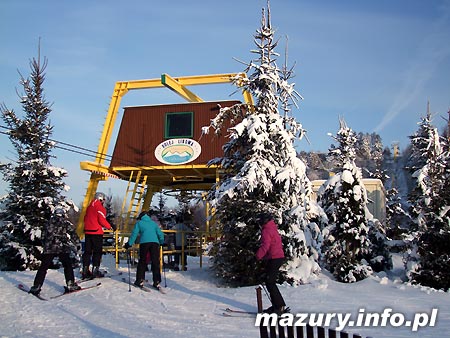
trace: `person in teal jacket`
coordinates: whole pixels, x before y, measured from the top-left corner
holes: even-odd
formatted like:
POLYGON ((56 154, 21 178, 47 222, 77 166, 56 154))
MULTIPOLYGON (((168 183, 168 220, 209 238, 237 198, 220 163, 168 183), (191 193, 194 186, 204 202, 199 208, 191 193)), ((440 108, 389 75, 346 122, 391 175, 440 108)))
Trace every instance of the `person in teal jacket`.
POLYGON ((139 246, 139 259, 137 267, 135 286, 139 287, 143 287, 145 276, 147 252, 150 252, 151 260, 151 269, 153 277, 153 286, 159 289, 161 281, 160 262, 160 247, 164 242, 164 235, 159 226, 159 222, 154 212, 151 211, 147 212, 141 212, 131 234, 129 241, 124 246, 125 250, 129 248, 135 243, 138 235, 140 235, 139 246))

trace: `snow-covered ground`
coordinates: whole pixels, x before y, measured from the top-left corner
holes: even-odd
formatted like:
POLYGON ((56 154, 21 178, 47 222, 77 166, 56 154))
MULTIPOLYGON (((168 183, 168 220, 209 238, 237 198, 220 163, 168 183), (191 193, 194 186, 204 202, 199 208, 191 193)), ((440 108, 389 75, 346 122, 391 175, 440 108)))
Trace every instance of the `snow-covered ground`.
MULTIPOLYGON (((223 309, 228 307, 246 310, 256 310, 256 296, 255 287, 230 288, 219 287, 205 263, 200 269, 198 258, 189 257, 189 270, 184 272, 166 271, 167 291, 165 295, 155 291, 147 293, 132 287, 129 293, 127 261, 119 267, 127 281, 123 282, 120 276, 101 279, 101 287, 72 294, 45 302, 23 292, 16 287, 20 282, 30 286, 36 272, 0 272, 0 337, 161 337, 259 337, 259 331, 254 325, 254 319, 249 317, 230 318, 222 315, 223 309)), ((345 331, 373 337, 450 337, 450 294, 426 288, 404 285, 398 277, 401 268, 386 276, 375 276, 354 284, 344 284, 333 281, 327 274, 322 274, 318 280, 310 284, 294 287, 283 285, 280 289, 293 313, 302 312, 348 312, 356 316, 362 307, 366 312, 381 311, 389 307, 411 319, 415 312, 431 313, 433 308, 439 309, 435 327, 420 328, 418 332, 412 332, 410 327, 368 327, 346 328, 345 331)), ((41 295, 48 297, 60 293, 63 288, 64 278, 62 270, 49 270, 41 295)), ((112 255, 104 255, 102 265, 112 273, 116 273, 112 255)), ((131 281, 134 281, 135 269, 131 269, 131 281)), ((97 280, 83 283, 83 285, 96 284, 97 280)), ((264 298, 264 306, 269 306, 268 300, 264 298)), ((396 258, 396 267, 400 266, 400 260, 396 258)), ((151 273, 147 273, 147 278, 151 279, 151 273)))

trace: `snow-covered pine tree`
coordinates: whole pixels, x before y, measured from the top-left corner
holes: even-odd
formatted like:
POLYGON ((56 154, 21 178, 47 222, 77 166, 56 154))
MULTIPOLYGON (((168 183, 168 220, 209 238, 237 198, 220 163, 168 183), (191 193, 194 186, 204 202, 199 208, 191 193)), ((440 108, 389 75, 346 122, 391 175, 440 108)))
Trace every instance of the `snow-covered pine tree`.
POLYGON ((384 163, 384 157, 383 146, 381 138, 378 134, 372 132, 371 137, 371 158, 374 166, 371 170, 370 176, 373 178, 380 179, 384 183, 388 177, 386 171, 383 167, 384 163))
POLYGON ((426 120, 426 125, 421 131, 426 130, 427 134, 417 133, 418 139, 412 138, 413 144, 425 144, 423 155, 426 164, 412 175, 417 178, 418 187, 417 191, 421 191, 422 195, 414 202, 418 207, 414 210, 419 212, 416 220, 417 228, 413 229, 412 244, 412 252, 417 252, 417 264, 411 264, 415 260, 410 260, 408 275, 412 282, 447 291, 450 287, 450 234, 450 170, 448 146, 448 139, 440 137, 436 128, 432 128, 430 115, 428 112, 426 120))
POLYGON ((255 258, 255 253, 259 245, 260 228, 254 218, 261 212, 271 212, 274 216, 282 236, 287 263, 279 280, 294 283, 304 282, 319 268, 316 262, 317 255, 312 246, 312 238, 319 233, 317 226, 308 222, 307 213, 313 214, 316 210, 310 208, 311 183, 306 176, 305 165, 296 155, 293 142, 303 135, 303 128, 288 112, 287 98, 295 102, 301 97, 287 81, 293 72, 280 71, 276 64, 276 57, 274 37, 274 31, 271 26, 270 11, 269 6, 262 14, 261 26, 257 31, 255 37, 257 59, 249 64, 245 71, 249 78, 235 77, 235 84, 248 91, 256 100, 255 105, 240 104, 227 108, 221 108, 219 113, 203 131, 207 133, 211 127, 218 133, 228 126, 229 140, 224 147, 224 156, 211 161, 210 164, 219 164, 225 174, 222 181, 210 190, 209 197, 223 235, 220 242, 214 247, 213 267, 217 275, 226 282, 235 285, 250 285, 262 282, 261 269, 255 258), (283 117, 279 112, 280 106, 284 111, 283 117))
POLYGON ((167 199, 162 192, 158 192, 156 196, 156 203, 158 210, 158 214, 162 217, 165 213, 166 209, 167 199))
POLYGON ((111 224, 117 225, 117 213, 114 207, 113 202, 113 196, 111 195, 106 195, 106 200, 105 198, 104 206, 106 210, 106 220, 111 224))
POLYGON ((400 241, 394 246, 399 247, 404 247, 403 236, 407 230, 407 226, 410 224, 411 220, 410 216, 404 208, 401 202, 401 198, 397 189, 396 188, 392 188, 387 190, 386 195, 386 213, 387 235, 391 240, 396 241, 400 241))
POLYGON ((44 97, 44 91, 45 69, 48 63, 45 58, 42 63, 39 57, 30 61, 31 74, 29 78, 21 77, 20 82, 25 93, 19 98, 24 112, 24 118, 17 116, 15 112, 6 108, 5 103, 0 106, 2 118, 10 129, 9 138, 17 154, 17 159, 15 163, 9 163, 1 166, 4 180, 9 184, 8 192, 2 199, 2 208, 0 212, 1 225, 0 234, 0 269, 5 270, 17 270, 34 269, 39 266, 42 249, 41 234, 55 208, 63 208, 66 212, 72 208, 77 208, 72 201, 67 201, 61 193, 69 188, 62 182, 67 173, 64 169, 52 166, 50 162, 51 151, 56 144, 50 138, 53 128, 47 120, 51 111, 50 105, 44 97))
POLYGON ((418 130, 410 137, 411 141, 411 153, 407 161, 406 166, 407 170, 409 171, 415 182, 414 187, 408 196, 408 201, 410 202, 411 208, 410 212, 411 216, 417 220, 415 230, 419 232, 422 227, 419 216, 421 213, 424 205, 423 190, 421 185, 418 180, 418 175, 422 169, 427 165, 428 151, 431 139, 434 138, 435 128, 432 123, 432 117, 428 107, 427 113, 418 124, 419 126, 418 130), (419 204, 418 201, 422 201, 419 204))
POLYGON ((412 221, 407 235, 405 239, 407 244, 407 248, 404 255, 404 262, 407 278, 412 279, 412 273, 416 271, 418 265, 419 259, 417 242, 425 230, 425 221, 422 216, 424 207, 423 188, 418 179, 419 174, 426 165, 428 153, 427 152, 430 142, 430 138, 434 133, 434 127, 432 124, 432 118, 428 103, 426 115, 422 117, 418 123, 418 129, 414 134, 410 136, 411 142, 410 146, 407 150, 408 156, 405 167, 411 178, 411 183, 412 187, 408 194, 408 202, 410 206, 409 211, 412 221))
POLYGON ((372 167, 371 161, 372 162, 371 152, 372 154, 371 143, 371 138, 370 134, 366 133, 359 132, 356 136, 355 151, 355 162, 359 167, 363 169, 362 175, 367 178, 370 174, 372 167))
POLYGON ((355 147, 357 139, 355 133, 347 127, 344 121, 340 119, 340 129, 334 138, 339 146, 332 145, 329 151, 329 157, 337 166, 337 172, 323 184, 318 193, 318 201, 329 219, 321 225, 324 239, 322 249, 324 266, 332 272, 336 279, 343 282, 355 282, 365 278, 372 273, 372 265, 378 270, 390 267, 391 261, 386 248, 384 231, 379 221, 374 219, 367 210, 367 195, 362 180, 361 169, 355 165, 356 152, 355 147))
POLYGON ((378 178, 384 182, 386 178, 386 175, 383 169, 383 147, 382 143, 381 138, 378 134, 374 133, 370 134, 361 132, 356 135, 357 139, 355 147, 356 153, 355 164, 363 170, 362 174, 364 178, 378 178))

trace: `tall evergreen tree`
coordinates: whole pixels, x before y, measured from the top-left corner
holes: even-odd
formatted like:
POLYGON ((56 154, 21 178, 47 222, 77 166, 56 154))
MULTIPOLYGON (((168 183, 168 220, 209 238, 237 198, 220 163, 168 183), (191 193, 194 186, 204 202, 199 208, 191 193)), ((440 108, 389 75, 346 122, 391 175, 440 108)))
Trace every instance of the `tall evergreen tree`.
POLYGON ((21 77, 20 83, 23 88, 24 92, 20 99, 24 113, 24 118, 18 117, 13 110, 8 110, 4 103, 0 106, 0 110, 4 121, 10 129, 9 138, 17 154, 16 163, 10 163, 2 165, 1 169, 4 179, 9 185, 9 190, 7 194, 2 200, 3 206, 0 212, 1 225, 0 234, 0 269, 5 270, 15 270, 34 269, 40 264, 40 255, 42 251, 41 234, 55 208, 63 208, 66 212, 76 207, 71 201, 67 201, 61 192, 68 189, 62 179, 68 175, 64 169, 52 166, 50 162, 51 152, 55 144, 50 138, 53 128, 48 119, 51 109, 44 95, 45 70, 47 65, 47 59, 42 60, 33 58, 30 62, 31 74, 29 78, 21 77))
POLYGON ((381 137, 375 133, 370 134, 361 132, 357 134, 356 139, 355 149, 356 153, 355 164, 363 170, 362 173, 364 178, 378 178, 384 182, 386 178, 386 174, 383 168, 383 146, 381 141, 381 137))
POLYGON ((416 253, 416 265, 410 255, 409 264, 409 276, 412 282, 446 290, 450 289, 450 249, 448 243, 450 243, 450 170, 448 146, 448 139, 440 137, 436 128, 432 127, 429 115, 422 127, 412 140, 413 144, 426 145, 421 149, 425 162, 424 166, 416 171, 413 176, 417 178, 417 188, 415 192, 421 192, 420 197, 415 201, 417 217, 416 226, 412 233, 412 247, 411 252, 416 253))
POLYGON ((384 158, 383 147, 380 135, 373 133, 371 135, 371 158, 373 163, 373 167, 371 170, 370 176, 373 178, 379 179, 384 183, 388 177, 386 171, 383 167, 384 158))
POLYGON ((236 285, 248 285, 262 282, 261 269, 254 256, 259 244, 260 229, 254 217, 261 212, 271 212, 279 226, 288 263, 284 268, 280 280, 295 283, 301 283, 319 268, 316 262, 317 254, 312 245, 312 238, 318 234, 318 227, 308 222, 307 213, 314 213, 310 205, 311 184, 306 176, 304 164, 297 156, 292 142, 303 135, 303 128, 290 114, 287 98, 296 103, 301 97, 287 80, 292 75, 292 71, 279 70, 276 64, 276 49, 277 44, 274 40, 274 31, 271 26, 270 12, 269 7, 262 15, 261 26, 257 31, 255 37, 257 59, 250 63, 245 71, 249 76, 245 78, 239 76, 235 78, 235 83, 252 94, 256 101, 255 105, 240 104, 227 108, 222 108, 209 127, 203 127, 206 133, 211 126, 218 134, 227 126, 231 138, 224 148, 224 156, 210 162, 210 164, 219 164, 225 174, 223 180, 210 191, 209 195, 223 234, 221 241, 216 245, 213 266, 217 275, 226 282, 236 285), (279 112, 279 108, 284 111, 283 117, 279 112), (301 265, 305 273, 299 273, 301 265))
POLYGON ((113 196, 111 195, 106 195, 106 200, 105 198, 104 206, 106 210, 106 220, 111 224, 117 224, 117 213, 114 206, 113 200, 113 196))
POLYGON ((162 192, 159 192, 157 195, 156 199, 156 203, 158 211, 158 213, 162 218, 164 215, 166 210, 167 199, 162 192))
POLYGON ((422 117, 418 123, 418 129, 414 134, 410 136, 411 142, 410 146, 407 150, 408 155, 405 168, 410 175, 410 190, 408 194, 408 201, 410 206, 409 211, 412 221, 406 238, 407 248, 404 255, 404 261, 407 278, 412 279, 412 273, 416 271, 420 260, 418 252, 418 240, 424 232, 425 228, 425 220, 422 216, 424 211, 425 201, 423 193, 424 186, 419 182, 419 175, 421 171, 427 164, 427 152, 430 142, 430 138, 434 133, 434 127, 432 124, 432 118, 428 104, 426 115, 422 117))
MULTIPOLYGON (((390 239, 402 241, 404 237, 402 236, 407 232, 407 228, 411 221, 411 218, 403 206, 401 202, 401 198, 397 189, 396 188, 392 188, 387 190, 386 195, 386 213, 387 235, 390 239)), ((403 247, 404 243, 399 243, 399 246, 403 247)))
POLYGON ((337 165, 337 172, 319 189, 318 200, 327 215, 328 220, 322 225, 324 240, 322 248, 324 266, 329 269, 338 280, 344 282, 354 282, 365 278, 372 273, 372 266, 378 270, 390 267, 391 261, 386 249, 384 230, 379 222, 368 218, 367 195, 362 180, 361 169, 355 165, 356 151, 355 147, 357 138, 354 132, 341 120, 339 130, 335 138, 338 144, 337 146, 332 145, 329 151, 329 156, 337 165))
POLYGON ((429 152, 430 142, 434 142, 435 127, 432 124, 432 117, 429 108, 425 117, 422 117, 420 122, 418 123, 419 127, 416 133, 410 137, 411 141, 411 152, 406 165, 407 169, 410 173, 414 180, 415 185, 412 191, 409 193, 408 200, 410 202, 411 208, 410 212, 412 217, 416 219, 416 226, 414 230, 421 231, 424 225, 420 216, 425 205, 425 199, 423 193, 423 185, 421 184, 419 176, 422 170, 426 165, 430 154, 429 152))

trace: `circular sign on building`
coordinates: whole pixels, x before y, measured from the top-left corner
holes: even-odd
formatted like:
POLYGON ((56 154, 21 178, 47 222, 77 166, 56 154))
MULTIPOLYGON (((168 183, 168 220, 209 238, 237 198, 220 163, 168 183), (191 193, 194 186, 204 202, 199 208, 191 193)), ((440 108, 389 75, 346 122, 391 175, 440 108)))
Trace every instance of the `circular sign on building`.
POLYGON ((155 156, 157 160, 165 164, 172 165, 179 165, 188 163, 194 161, 201 153, 201 145, 196 141, 191 139, 183 138, 177 139, 170 139, 163 142, 158 145, 155 150, 155 156))

